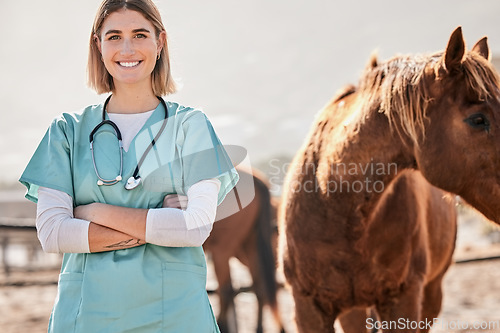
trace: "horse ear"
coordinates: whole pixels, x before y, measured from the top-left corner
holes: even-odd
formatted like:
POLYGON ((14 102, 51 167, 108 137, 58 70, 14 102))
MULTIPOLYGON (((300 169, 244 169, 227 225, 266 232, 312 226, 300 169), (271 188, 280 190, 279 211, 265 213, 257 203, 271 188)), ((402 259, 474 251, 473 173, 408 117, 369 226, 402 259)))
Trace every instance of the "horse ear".
POLYGON ((458 70, 460 67, 463 57, 465 53, 465 43, 464 41, 461 27, 459 26, 452 34, 449 40, 444 56, 445 64, 444 62, 446 68, 448 72, 452 72, 458 70))
POLYGON ((378 50, 375 50, 371 53, 369 61, 366 66, 367 69, 372 69, 377 67, 378 65, 378 50))
POLYGON ((491 56, 489 48, 487 41, 487 37, 484 37, 476 43, 472 49, 472 52, 475 52, 479 54, 489 61, 491 56))

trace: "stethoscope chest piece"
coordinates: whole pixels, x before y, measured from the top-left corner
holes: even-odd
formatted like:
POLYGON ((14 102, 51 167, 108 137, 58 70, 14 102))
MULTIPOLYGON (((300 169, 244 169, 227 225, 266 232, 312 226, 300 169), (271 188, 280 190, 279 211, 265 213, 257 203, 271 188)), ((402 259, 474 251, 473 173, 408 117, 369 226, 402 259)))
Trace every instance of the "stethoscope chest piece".
MULTIPOLYGON (((123 164, 123 146, 121 133, 117 125, 110 120, 105 120, 106 107, 111 97, 111 94, 106 100, 103 107, 102 116, 102 120, 91 132, 89 136, 91 154, 93 166, 98 179, 97 184, 98 186, 107 185, 114 185, 122 180, 123 164), (118 176, 111 180, 102 178, 98 172, 94 154, 94 136, 98 130, 98 129, 104 125, 110 125, 114 130, 118 139, 118 143, 120 152, 120 169, 118 176)), ((124 186, 128 191, 136 188, 141 184, 141 178, 139 175, 139 170, 147 155, 152 148, 156 143, 161 134, 165 128, 168 116, 168 109, 166 103, 161 97, 157 97, 160 101, 165 111, 165 117, 160 129, 154 138, 144 152, 138 163, 132 176, 129 178, 124 186)))
POLYGON ((140 183, 141 182, 141 178, 140 177, 136 178, 132 176, 127 180, 127 182, 124 187, 128 190, 131 190, 137 187, 140 183))

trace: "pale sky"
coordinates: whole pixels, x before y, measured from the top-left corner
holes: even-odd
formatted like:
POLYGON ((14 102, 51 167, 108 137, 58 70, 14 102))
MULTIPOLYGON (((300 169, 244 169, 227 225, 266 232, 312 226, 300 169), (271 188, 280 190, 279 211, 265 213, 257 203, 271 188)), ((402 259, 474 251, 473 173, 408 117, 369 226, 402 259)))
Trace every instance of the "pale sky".
MULTIPOLYGON (((392 0, 370 1, 285 0, 219 1, 157 0, 169 35, 174 74, 182 85, 182 91, 167 98, 191 106, 201 107, 208 114, 224 144, 242 145, 248 149, 252 163, 264 163, 275 156, 292 156, 302 143, 318 110, 346 83, 355 83, 371 52, 377 48, 382 59, 390 57, 396 53, 432 52, 444 49, 452 31, 461 24, 469 48, 484 35, 488 36, 493 54, 500 53, 500 0, 486 0, 476 2, 465 0, 421 0, 413 2, 392 0)), ((94 16, 100 1, 94 0, 77 1, 73 0, 20 1, 0 0, 0 28, 2 32, 0 95, 2 118, 0 125, 0 184, 16 182, 52 119, 60 113, 75 111, 104 100, 105 96, 98 96, 85 86, 85 72, 89 34, 94 16)))

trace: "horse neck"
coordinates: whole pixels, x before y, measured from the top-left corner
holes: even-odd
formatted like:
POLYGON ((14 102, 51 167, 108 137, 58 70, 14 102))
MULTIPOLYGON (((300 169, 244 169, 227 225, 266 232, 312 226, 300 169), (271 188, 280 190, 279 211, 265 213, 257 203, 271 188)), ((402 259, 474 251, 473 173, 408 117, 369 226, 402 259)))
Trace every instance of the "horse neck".
POLYGON ((370 212, 390 182, 404 169, 413 168, 415 163, 411 147, 404 143, 395 130, 390 128, 388 118, 383 114, 374 112, 361 123, 346 127, 343 125, 332 127, 329 136, 341 132, 340 136, 336 134, 332 145, 322 148, 322 152, 317 155, 322 157, 317 161, 317 180, 323 194, 336 203, 339 210, 345 210, 345 214, 352 214, 348 211, 355 207, 363 214, 370 212))

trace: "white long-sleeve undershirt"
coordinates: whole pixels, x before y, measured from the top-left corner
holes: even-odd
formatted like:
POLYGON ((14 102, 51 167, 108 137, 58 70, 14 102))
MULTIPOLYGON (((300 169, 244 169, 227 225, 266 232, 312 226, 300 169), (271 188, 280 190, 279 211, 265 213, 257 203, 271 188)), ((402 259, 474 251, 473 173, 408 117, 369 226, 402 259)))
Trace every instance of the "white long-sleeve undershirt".
MULTIPOLYGON (((209 235, 216 215, 217 199, 220 186, 220 181, 216 179, 210 179, 201 181, 191 186, 187 193, 188 203, 186 210, 167 208, 149 209, 147 216, 145 241, 156 245, 181 247, 196 246, 201 246, 209 235)), ((40 187, 38 193, 37 215, 36 222, 38 237, 45 252, 64 253, 89 253, 88 231, 90 222, 74 218, 73 209, 73 199, 67 193, 53 189, 40 187)), ((116 123, 122 134, 124 149, 127 151, 132 140, 153 112, 149 111, 144 113, 132 114, 122 114, 108 113, 109 118, 116 123)))
POLYGON ((187 193, 188 202, 185 210, 174 208, 149 209, 147 216, 145 241, 149 243, 164 246, 180 247, 201 246, 209 236, 216 218, 217 202, 218 195, 221 183, 216 179, 210 179, 201 181, 191 186, 187 193))
POLYGON ((50 253, 89 253, 88 231, 90 222, 83 220, 74 218, 73 209, 73 198, 65 192, 43 187, 38 188, 38 198, 36 220, 36 224, 37 234, 43 250, 50 253))

